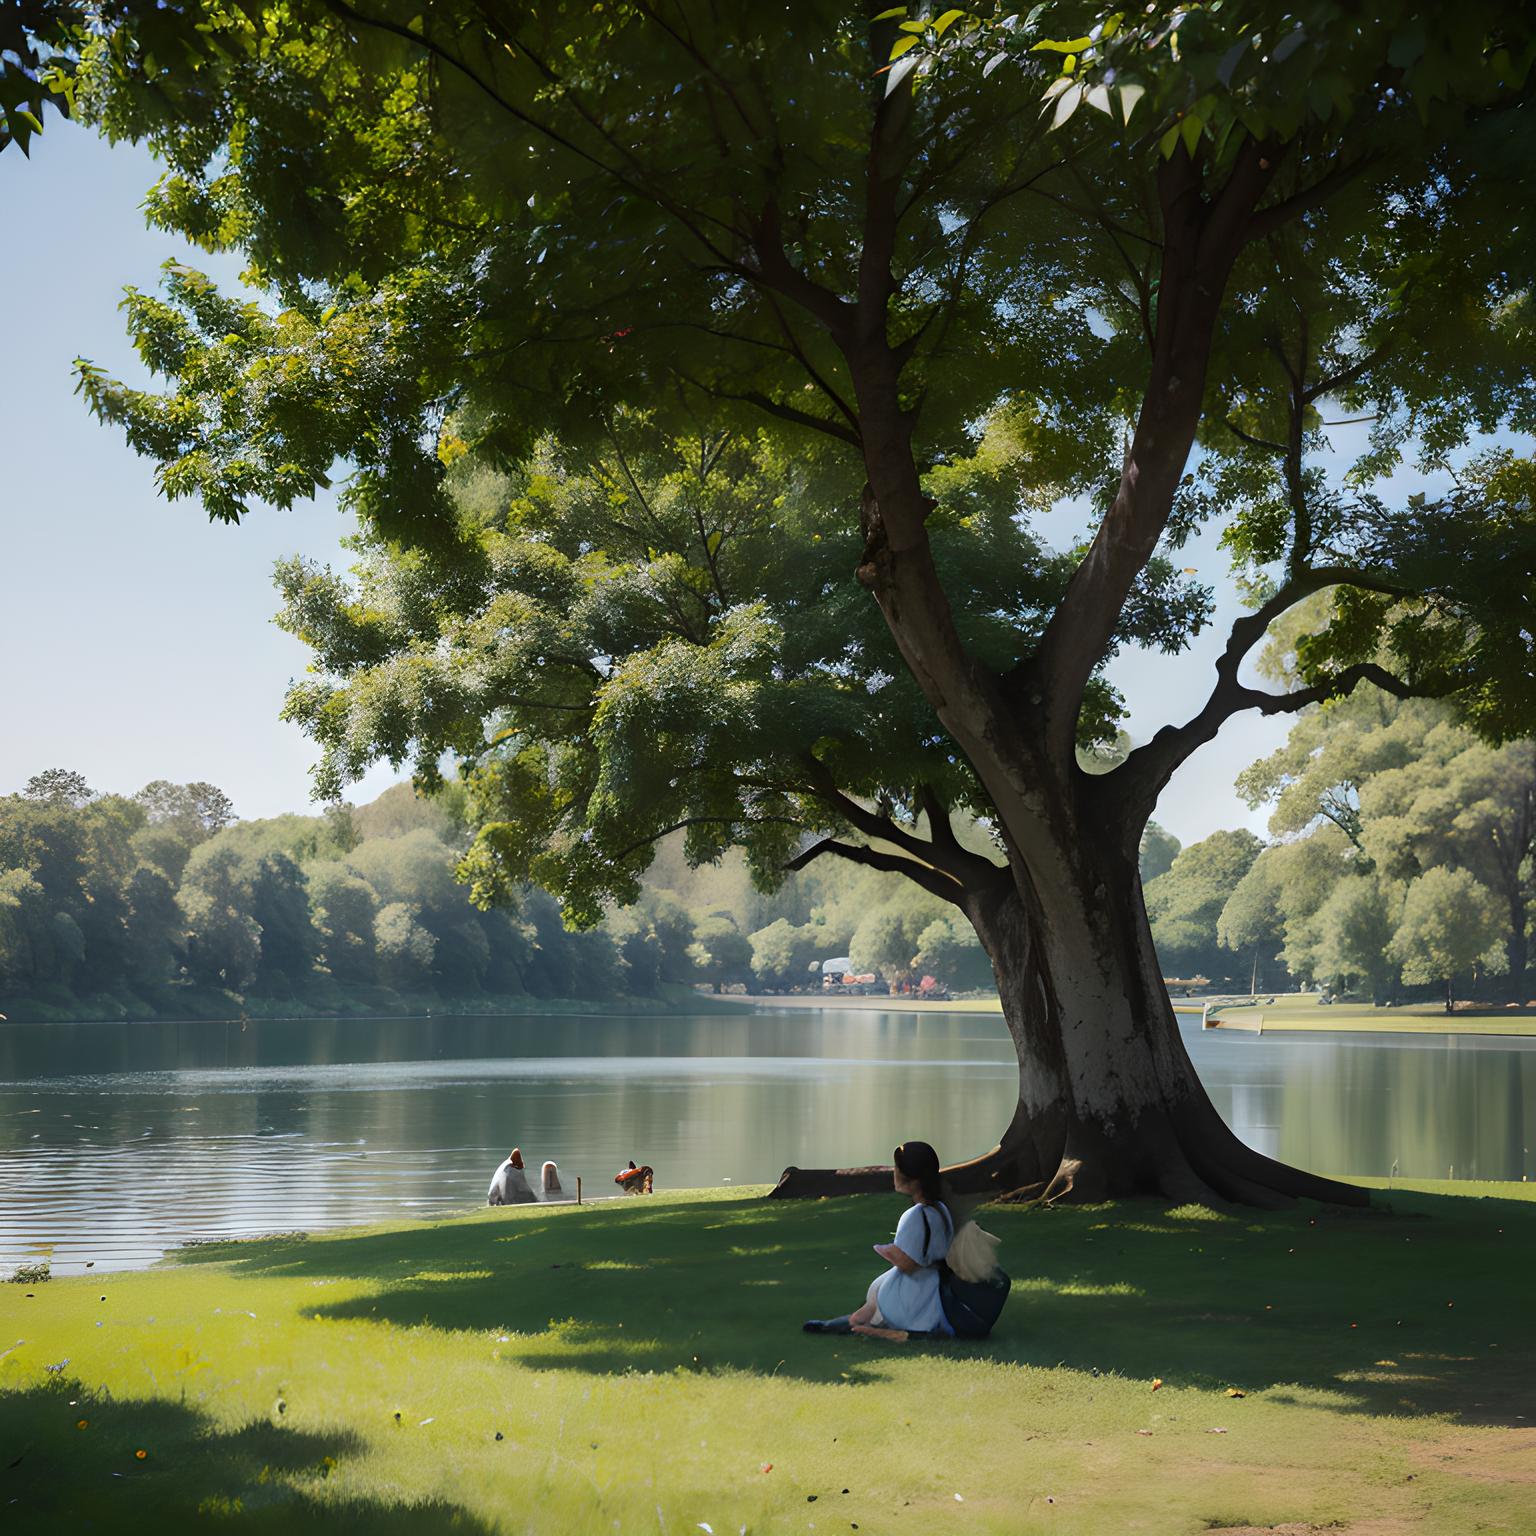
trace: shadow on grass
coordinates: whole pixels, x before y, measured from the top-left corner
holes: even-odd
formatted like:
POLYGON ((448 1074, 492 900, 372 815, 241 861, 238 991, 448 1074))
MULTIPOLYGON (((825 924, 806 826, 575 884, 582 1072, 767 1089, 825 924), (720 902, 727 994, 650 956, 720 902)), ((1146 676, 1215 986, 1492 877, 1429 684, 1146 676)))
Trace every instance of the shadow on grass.
POLYGON ((490 1528, 461 1509, 441 1501, 406 1504, 325 1495, 324 1484, 362 1445, 345 1431, 322 1434, 295 1431, 257 1420, 233 1432, 218 1431, 196 1410, 163 1400, 120 1399, 91 1393, 72 1380, 58 1379, 41 1387, 0 1393, 0 1506, 6 1531, 100 1529, 121 1532, 178 1530, 221 1517, 239 1516, 242 1530, 379 1532, 391 1536, 448 1531, 477 1536, 490 1528))
MULTIPOLYGON (((1153 1202, 1044 1210, 988 1209, 982 1224, 999 1234, 1016 1289, 995 1335, 985 1343, 918 1346, 1015 1365, 1057 1367, 1200 1388, 1301 1389, 1341 1411, 1401 1415, 1448 1414, 1468 1423, 1536 1423, 1536 1326, 1527 1291, 1536 1266, 1536 1202, 1394 1194, 1367 1213, 1308 1207, 1280 1214, 1168 1208, 1153 1202)), ((226 1262, 237 1275, 342 1277, 368 1284, 365 1294, 307 1310, 320 1317, 497 1334, 502 1357, 536 1368, 602 1372, 736 1369, 824 1382, 884 1379, 897 1346, 801 1334, 799 1322, 856 1306, 877 1266, 867 1244, 886 1238, 901 1210, 892 1196, 800 1203, 749 1200, 516 1215, 392 1232, 201 1249, 181 1262, 226 1262)))

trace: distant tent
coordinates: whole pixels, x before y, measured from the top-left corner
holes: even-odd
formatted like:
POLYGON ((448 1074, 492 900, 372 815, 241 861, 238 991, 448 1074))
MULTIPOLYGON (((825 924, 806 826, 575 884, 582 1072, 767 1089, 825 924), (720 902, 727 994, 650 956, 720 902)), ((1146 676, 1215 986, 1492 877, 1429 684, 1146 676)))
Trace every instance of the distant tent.
POLYGON ((853 969, 851 958, 846 956, 822 961, 821 970, 824 976, 833 975, 841 975, 853 969))

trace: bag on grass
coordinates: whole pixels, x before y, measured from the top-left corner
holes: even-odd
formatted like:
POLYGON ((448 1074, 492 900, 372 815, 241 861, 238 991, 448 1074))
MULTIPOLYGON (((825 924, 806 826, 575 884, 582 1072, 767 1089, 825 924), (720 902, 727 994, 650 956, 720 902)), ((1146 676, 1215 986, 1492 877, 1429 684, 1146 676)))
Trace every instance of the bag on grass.
POLYGON ((999 1266, 988 1279, 976 1281, 962 1280, 941 1260, 938 1265, 941 1304, 947 1319, 959 1338, 983 1338, 988 1337, 1000 1314, 1011 1290, 1011 1279, 999 1266))
MULTIPOLYGON (((1011 1290, 1011 1278, 996 1264, 995 1251, 998 1240, 968 1220, 952 1236, 950 1252, 961 1249, 956 1256, 964 1273, 964 1278, 944 1259, 937 1260, 940 1302, 946 1318, 957 1337, 975 1339, 988 1337, 1000 1314, 1011 1290), (990 1273, 985 1264, 991 1256, 990 1273), (974 1236, 967 1232, 975 1227, 974 1236)), ((931 1238, 927 1210, 924 1206, 923 1215, 925 1229, 924 1260, 931 1238)))

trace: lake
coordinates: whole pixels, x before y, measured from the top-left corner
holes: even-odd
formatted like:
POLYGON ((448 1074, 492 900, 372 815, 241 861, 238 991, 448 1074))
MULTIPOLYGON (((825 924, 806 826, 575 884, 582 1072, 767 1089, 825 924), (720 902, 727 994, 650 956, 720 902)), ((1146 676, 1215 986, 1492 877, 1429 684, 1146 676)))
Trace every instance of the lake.
MULTIPOLYGON (((539 1017, 0 1026, 0 1271, 48 1257, 57 1273, 142 1266, 184 1240, 457 1213, 482 1204, 492 1168, 517 1144, 534 1176, 545 1157, 557 1161, 568 1192, 581 1174, 587 1195, 613 1193, 612 1174, 630 1158, 655 1166, 659 1188, 773 1182, 784 1167, 885 1162, 899 1140, 921 1136, 952 1160, 985 1151, 1012 1112, 1017 1069, 1001 1018, 977 1014, 769 1010, 675 1017, 539 1017)), ((1324 1173, 1517 1180, 1536 1170, 1536 1041, 1458 1037, 1203 1034, 1191 1023, 1185 1038, 1217 1108, 1243 1139, 1267 1153, 1324 1173)))

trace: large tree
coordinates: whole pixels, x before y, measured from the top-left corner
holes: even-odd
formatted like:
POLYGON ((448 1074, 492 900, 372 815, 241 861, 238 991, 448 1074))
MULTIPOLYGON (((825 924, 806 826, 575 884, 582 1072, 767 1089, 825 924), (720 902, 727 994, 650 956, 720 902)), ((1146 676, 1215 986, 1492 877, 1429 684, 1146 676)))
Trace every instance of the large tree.
POLYGON ((1226 1130, 1194 1075, 1164 991, 1137 880, 1137 844, 1163 785, 1234 713, 1295 711, 1360 683, 1453 696, 1490 733, 1522 731, 1531 716, 1532 465, 1503 452, 1464 463, 1451 491, 1404 506, 1386 479, 1410 442, 1435 462, 1461 457, 1474 431, 1533 424, 1530 220, 1532 25, 1525 9, 1482 0, 1440 10, 1258 0, 1123 12, 1066 2, 996 19, 799 0, 792 5, 616 0, 597 8, 387 0, 252 2, 212 10, 192 83, 160 77, 122 37, 88 65, 89 107, 112 133, 148 137, 171 163, 150 214, 210 246, 243 249, 257 293, 238 301, 183 266, 127 306, 144 358, 174 383, 162 397, 81 368, 88 401, 158 463, 162 486, 225 518, 311 494, 344 458, 364 535, 363 587, 298 567, 285 573, 289 622, 316 647, 319 673, 289 705, 324 745, 327 791, 378 754, 433 774, 444 749, 473 766, 479 836, 467 864, 486 897, 529 875, 558 892, 576 921, 633 895, 656 836, 685 825, 695 859, 742 844, 762 880, 823 856, 899 871, 966 914, 990 955, 1020 1063, 1018 1108, 993 1152, 955 1174, 960 1183, 1019 1189, 1071 1169, 1078 1190, 1247 1199, 1363 1195, 1260 1157, 1226 1130), (1113 740, 1119 707, 1102 669, 1126 642, 1179 649, 1209 618, 1209 592, 1180 582, 1168 555, 1210 518, 1252 584, 1254 611, 1234 626, 1206 704, 1101 773, 1083 770, 1078 747, 1113 740), (1335 585, 1340 619, 1303 651, 1301 687, 1279 694, 1245 683, 1239 667, 1275 618, 1335 585), (1341 480, 1317 463, 1332 408, 1376 417, 1368 450, 1341 480), (1031 514, 1072 496, 1092 510, 1082 541, 1052 552, 1031 514), (965 848, 951 827, 962 811, 993 829, 991 853, 965 848))

